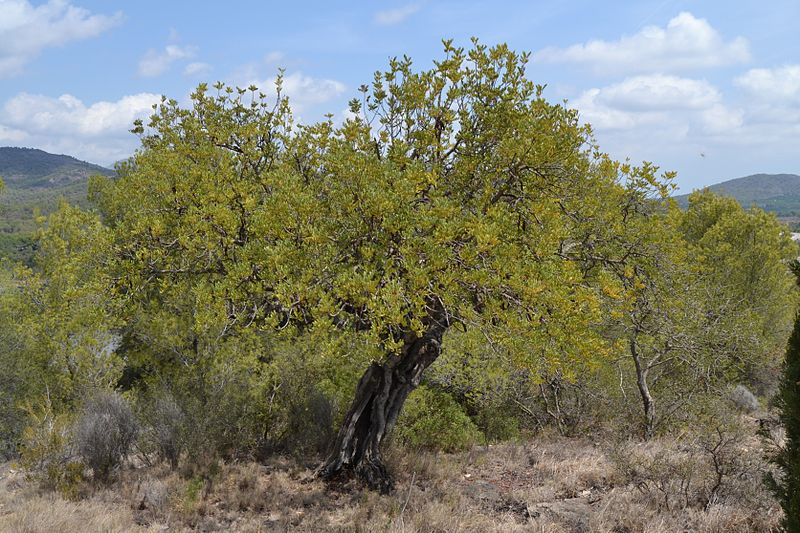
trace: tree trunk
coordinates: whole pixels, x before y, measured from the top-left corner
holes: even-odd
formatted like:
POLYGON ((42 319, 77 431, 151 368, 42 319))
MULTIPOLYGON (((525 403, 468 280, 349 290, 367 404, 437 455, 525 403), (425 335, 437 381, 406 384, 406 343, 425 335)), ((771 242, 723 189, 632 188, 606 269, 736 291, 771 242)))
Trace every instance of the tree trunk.
POLYGON ((383 461, 380 446, 393 427, 409 393, 419 385, 423 372, 440 355, 442 338, 447 326, 446 319, 438 320, 430 319, 425 335, 409 340, 399 354, 383 363, 372 363, 359 382, 353 402, 340 429, 332 451, 326 461, 319 469, 317 475, 323 479, 329 480, 348 473, 354 474, 361 479, 371 488, 387 493, 393 489, 393 480, 383 461))
POLYGON ((635 338, 630 339, 630 350, 635 365, 637 380, 637 384, 642 400, 645 418, 644 439, 649 440, 654 436, 655 426, 655 401, 650 393, 647 380, 648 374, 648 368, 644 367, 638 352, 635 338))

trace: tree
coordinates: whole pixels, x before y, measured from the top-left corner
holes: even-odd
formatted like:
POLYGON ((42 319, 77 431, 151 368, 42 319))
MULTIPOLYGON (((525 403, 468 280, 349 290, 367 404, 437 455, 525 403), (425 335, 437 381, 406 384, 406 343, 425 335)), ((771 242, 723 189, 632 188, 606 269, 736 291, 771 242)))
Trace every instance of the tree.
POLYGON ((800 531, 800 313, 795 320, 794 328, 787 347, 780 386, 777 398, 777 403, 780 413, 780 418, 786 433, 785 442, 772 459, 781 471, 783 477, 777 482, 771 478, 767 478, 778 497, 784 512, 783 524, 787 532, 794 533, 800 531))
POLYGON ((798 255, 797 244, 792 241, 788 227, 778 221, 775 215, 756 208, 744 209, 732 198, 718 196, 705 189, 690 195, 689 206, 678 224, 693 260, 697 277, 707 294, 706 320, 714 325, 713 331, 724 333, 716 337, 717 350, 728 364, 718 364, 733 377, 757 382, 765 367, 774 367, 780 359, 787 339, 791 331, 798 294, 789 265, 798 255))
POLYGON ((3 369, 0 385, 4 395, 0 404, 0 453, 14 455, 25 422, 25 408, 43 401, 60 412, 73 408, 86 396, 100 389, 106 390, 116 384, 123 362, 113 353, 117 340, 113 332, 119 323, 113 319, 108 296, 111 281, 105 274, 104 258, 109 249, 109 233, 97 216, 62 203, 58 211, 43 220, 39 233, 40 246, 35 256, 34 268, 14 264, 9 261, 0 262, 0 365, 3 369))
POLYGON ((392 485, 379 446, 393 427, 406 398, 440 354, 443 338, 452 327, 481 338, 521 366, 570 368, 570 362, 606 356, 612 348, 598 329, 605 311, 624 298, 624 288, 613 272, 623 272, 632 246, 625 229, 630 198, 645 198, 661 188, 653 167, 636 168, 609 160, 594 144, 589 126, 580 126, 577 112, 545 101, 542 88, 525 77, 526 54, 516 54, 503 45, 489 48, 476 42, 468 51, 445 42, 445 57, 430 70, 414 72, 410 58, 396 59, 349 105, 353 116, 337 127, 331 119, 309 126, 295 125, 278 79, 276 100, 270 100, 255 88, 235 89, 217 83, 215 95, 201 84, 187 109, 164 98, 148 124, 135 126, 143 144, 131 162, 121 165, 119 180, 96 180, 91 186, 113 235, 116 261, 109 273, 129 317, 126 333, 149 366, 192 365, 224 357, 226 343, 261 330, 356 338, 346 354, 336 350, 318 356, 356 359, 366 367, 327 461, 318 472, 327 479, 352 471, 373 487, 388 491, 392 485))
POLYGON ((734 199, 717 196, 708 190, 692 193, 687 211, 652 204, 649 223, 640 227, 636 258, 629 264, 634 274, 624 282, 629 287, 630 305, 619 324, 626 337, 643 414, 643 436, 648 440, 658 427, 680 412, 703 404, 699 397, 707 390, 715 393, 732 381, 750 381, 758 370, 775 363, 778 346, 785 340, 796 299, 791 273, 786 263, 798 254, 786 228, 774 216, 757 209, 743 210, 734 199))

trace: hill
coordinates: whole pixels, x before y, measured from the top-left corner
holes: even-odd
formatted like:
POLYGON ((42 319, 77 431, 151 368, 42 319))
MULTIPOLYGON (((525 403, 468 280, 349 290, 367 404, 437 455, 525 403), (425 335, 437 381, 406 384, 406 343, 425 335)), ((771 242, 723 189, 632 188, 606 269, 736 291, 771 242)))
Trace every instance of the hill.
MULTIPOLYGON (((792 174, 756 174, 722 182, 708 187, 715 193, 734 197, 739 203, 745 207, 755 206, 774 213, 781 217, 795 217, 800 216, 800 175, 792 174)), ((688 195, 681 195, 674 197, 683 208, 688 204, 688 195)))
POLYGON ((45 215, 53 211, 61 198, 78 205, 86 205, 88 177, 98 174, 110 176, 116 175, 113 170, 65 155, 52 154, 38 149, 10 147, 0 147, 0 174, 7 188, 0 198, 0 259, 5 257, 25 261, 29 259, 33 248, 33 234, 36 228, 35 216, 37 212, 45 215))
POLYGON ((7 187, 17 189, 40 188, 53 188, 87 180, 89 176, 96 174, 109 175, 114 175, 114 171, 97 165, 82 161, 70 156, 53 154, 38 149, 11 147, 0 147, 0 174, 5 182, 7 187))

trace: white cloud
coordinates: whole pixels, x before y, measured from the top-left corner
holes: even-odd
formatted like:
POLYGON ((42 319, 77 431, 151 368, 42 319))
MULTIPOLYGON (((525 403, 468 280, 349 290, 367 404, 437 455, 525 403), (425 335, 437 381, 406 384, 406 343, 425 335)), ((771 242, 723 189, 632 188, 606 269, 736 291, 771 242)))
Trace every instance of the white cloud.
POLYGON ((789 65, 773 69, 763 68, 752 69, 735 80, 735 84, 750 92, 753 97, 764 100, 777 100, 783 102, 800 104, 800 65, 789 65))
POLYGON ((47 150, 70 154, 99 164, 109 164, 130 155, 138 144, 138 139, 128 132, 135 119, 148 117, 152 112, 152 105, 160 101, 160 95, 145 93, 125 96, 116 101, 100 101, 87 105, 77 98, 67 93, 56 98, 40 95, 21 93, 6 102, 0 113, 0 139, 6 138, 9 142, 21 142, 47 150))
POLYGON ((398 24, 403 22, 420 9, 419 4, 410 4, 393 9, 385 10, 377 12, 374 17, 375 22, 385 26, 398 24))
POLYGON ((211 65, 201 62, 192 62, 185 66, 183 73, 187 76, 204 76, 208 74, 212 69, 211 65))
POLYGON ((268 64, 272 64, 280 62, 284 60, 286 56, 282 52, 278 51, 271 51, 264 56, 264 62, 268 64))
MULTIPOLYGON (((796 146, 800 145, 800 106, 789 103, 789 99, 740 97, 735 91, 723 91, 704 80, 661 75, 631 76, 617 83, 585 90, 568 104, 579 110, 581 121, 592 124, 599 146, 616 158, 629 157, 635 161, 649 160, 667 169, 679 170, 682 183, 706 184, 755 172, 796 172, 796 146)), ((759 76, 747 76, 740 84, 748 90, 757 90, 759 76)), ((782 89, 774 89, 780 94, 793 94, 782 89)), ((786 78, 778 72, 778 79, 786 78)))
POLYGON ((0 124, 0 142, 13 142, 11 143, 19 142, 27 138, 27 133, 23 131, 7 127, 0 124))
POLYGON ((57 98, 40 95, 22 93, 7 101, 4 107, 3 121, 7 124, 31 133, 52 133, 85 136, 97 136, 128 131, 134 120, 150 114, 152 104, 161 100, 159 95, 144 93, 124 97, 114 102, 100 101, 87 106, 82 101, 71 95, 65 94, 57 98))
POLYGON ((598 130, 622 130, 635 131, 641 138, 668 133, 674 141, 694 135, 717 134, 734 130, 743 124, 743 112, 725 105, 721 93, 707 81, 656 74, 655 75, 630 77, 619 83, 600 88, 593 88, 583 92, 571 105, 579 110, 583 120, 590 123, 598 130))
POLYGON ((704 109, 719 101, 721 97, 718 90, 705 81, 658 74, 630 77, 617 84, 606 87, 598 95, 598 100, 607 105, 618 109, 651 111, 658 110, 693 109, 704 109))
POLYGON ((735 132, 744 126, 744 111, 740 109, 733 109, 728 107, 721 103, 716 103, 701 111, 699 115, 699 120, 702 125, 705 132, 709 134, 718 135, 728 135, 735 132))
POLYGON ((74 6, 64 0, 51 0, 44 4, 34 7, 28 0, 0 0, 0 68, 0 78, 17 74, 23 66, 39 55, 44 49, 63 45, 69 42, 95 37, 121 22, 123 14, 119 13, 112 16, 93 14, 85 9, 74 6))
MULTIPOLYGON (((284 95, 288 96, 292 110, 296 113, 303 113, 314 107, 340 97, 346 91, 346 86, 337 80, 314 78, 298 72, 283 76, 283 85, 282 90, 284 95)), ((277 80, 273 77, 265 80, 258 80, 251 78, 242 86, 254 85, 266 94, 271 94, 277 80)))
POLYGON ((159 75, 168 70, 172 63, 179 60, 193 57, 196 51, 194 47, 183 47, 176 45, 168 45, 160 52, 150 49, 140 61, 138 67, 138 72, 140 76, 147 77, 154 77, 159 75))
POLYGON ((565 48, 548 47, 534 54, 534 60, 544 62, 586 64, 599 73, 672 72, 707 68, 746 62, 750 59, 749 46, 745 38, 739 37, 726 42, 718 32, 704 19, 700 19, 687 12, 682 12, 668 22, 666 28, 647 26, 633 36, 625 36, 614 42, 595 40, 565 48))

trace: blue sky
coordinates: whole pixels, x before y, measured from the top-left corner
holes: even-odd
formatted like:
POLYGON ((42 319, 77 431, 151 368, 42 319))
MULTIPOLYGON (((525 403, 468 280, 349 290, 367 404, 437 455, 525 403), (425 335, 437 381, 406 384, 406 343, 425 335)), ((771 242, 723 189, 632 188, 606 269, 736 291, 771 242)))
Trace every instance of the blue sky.
POLYGON ((134 152, 139 141, 127 132, 133 119, 147 115, 151 104, 162 94, 184 101, 198 82, 220 80, 234 84, 270 84, 280 66, 286 69, 286 88, 301 119, 312 122, 328 111, 340 118, 355 91, 393 56, 408 54, 423 68, 441 55, 441 38, 451 38, 465 47, 473 35, 488 45, 506 41, 514 49, 534 53, 528 76, 548 86, 546 96, 554 101, 568 100, 594 128, 600 146, 614 157, 652 161, 665 170, 676 170, 682 191, 755 172, 800 172, 800 1, 716 1, 668 0, 625 2, 572 1, 490 2, 419 0, 392 2, 221 2, 52 0, 48 1, 0 0, 0 145, 31 146, 107 165, 134 152))

